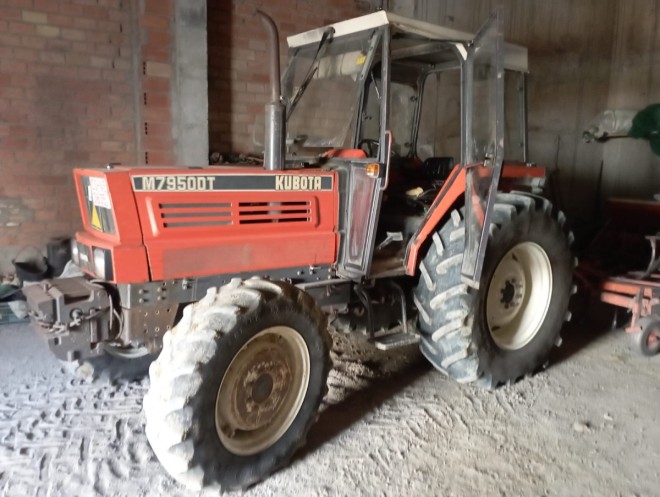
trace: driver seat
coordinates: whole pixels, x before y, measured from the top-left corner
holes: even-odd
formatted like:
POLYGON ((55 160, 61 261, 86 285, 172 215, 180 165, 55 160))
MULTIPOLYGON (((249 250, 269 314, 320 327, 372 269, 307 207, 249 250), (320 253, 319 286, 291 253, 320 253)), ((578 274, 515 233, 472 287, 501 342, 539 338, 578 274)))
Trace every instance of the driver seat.
POLYGON ((419 179, 435 181, 439 180, 443 181, 446 180, 455 165, 454 158, 452 157, 429 157, 423 162, 422 166, 419 170, 419 179))

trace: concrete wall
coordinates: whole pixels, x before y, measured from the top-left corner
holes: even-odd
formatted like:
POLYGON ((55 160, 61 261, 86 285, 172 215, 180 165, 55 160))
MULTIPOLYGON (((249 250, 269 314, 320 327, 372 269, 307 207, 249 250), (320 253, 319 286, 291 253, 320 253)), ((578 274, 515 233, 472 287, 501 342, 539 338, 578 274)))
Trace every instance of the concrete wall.
MULTIPOLYGON (((390 0, 384 5, 397 13, 475 32, 497 6, 503 7, 506 40, 528 46, 530 59, 529 94, 529 135, 531 160, 548 167, 550 174, 550 193, 578 225, 591 219, 600 204, 599 187, 602 195, 625 195, 646 197, 660 190, 660 164, 645 142, 630 140, 613 141, 605 145, 582 143, 581 134, 593 117, 608 107, 641 107, 660 100, 658 59, 660 46, 657 35, 660 0, 449 0, 390 0), (602 186, 597 186, 602 163, 602 186)), ((270 12, 281 27, 282 36, 371 10, 383 2, 288 0, 272 6, 257 0, 238 1, 209 4, 209 118, 210 148, 217 151, 253 151, 252 135, 255 118, 261 115, 267 95, 266 48, 261 27, 251 15, 256 6, 270 12)))
POLYGON ((603 162, 602 194, 647 197, 660 190, 660 162, 650 151, 647 143, 629 139, 613 141, 605 145, 581 143, 581 133, 596 114, 608 107, 639 108, 660 101, 660 67, 657 63, 660 58, 660 41, 657 36, 660 3, 656 0, 471 0, 391 0, 391 7, 404 14, 475 32, 495 7, 502 6, 504 10, 506 40, 528 46, 530 59, 529 96, 530 160, 547 166, 551 172, 552 184, 556 186, 558 203, 567 211, 578 225, 592 218, 600 199, 597 195, 599 171, 603 162))
POLYGON ((366 0, 280 0, 274 3, 263 0, 238 0, 208 1, 209 100, 209 141, 211 150, 221 152, 251 152, 256 149, 252 139, 255 120, 264 115, 264 105, 269 98, 268 85, 268 48, 265 33, 259 20, 254 14, 255 9, 260 8, 273 17, 280 30, 280 48, 282 68, 286 61, 286 36, 373 11, 374 2, 366 0))
MULTIPOLYGON (((653 0, 630 0, 617 2, 614 44, 612 46, 612 63, 608 101, 609 107, 640 109, 651 103, 660 103, 660 40, 658 33, 660 18, 660 2, 653 0)), ((660 191, 660 158, 652 153, 646 141, 626 140, 613 140, 604 145, 604 193, 616 196, 631 196, 647 198, 660 191)))
POLYGON ((208 164, 208 82, 207 59, 207 0, 180 0, 175 2, 175 13, 173 26, 174 36, 172 55, 173 73, 172 91, 173 127, 177 163, 196 166, 208 164))
POLYGON ((126 34, 132 38, 132 54, 135 72, 132 82, 132 87, 135 100, 133 107, 138 145, 137 164, 154 165, 203 165, 208 163, 208 119, 206 37, 207 20, 206 11, 206 0, 120 0, 132 6, 131 27, 126 34))

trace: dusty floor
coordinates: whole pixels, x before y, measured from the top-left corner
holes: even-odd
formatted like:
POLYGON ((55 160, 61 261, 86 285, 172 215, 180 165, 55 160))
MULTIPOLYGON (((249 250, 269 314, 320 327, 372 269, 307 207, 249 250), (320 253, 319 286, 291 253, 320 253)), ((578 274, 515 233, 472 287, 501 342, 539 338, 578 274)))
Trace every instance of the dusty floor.
MULTIPOLYGON (((328 407, 312 431, 308 445, 290 466, 244 494, 248 497, 277 495, 462 496, 659 496, 660 488, 660 357, 649 360, 629 351, 627 336, 616 331, 588 337, 576 330, 548 370, 517 384, 491 393, 455 384, 421 364, 390 380, 377 382, 344 402, 328 407)), ((29 327, 0 327, 0 496, 177 496, 194 495, 173 482, 161 469, 144 436, 141 402, 149 381, 116 386, 89 384, 67 376, 29 327)))

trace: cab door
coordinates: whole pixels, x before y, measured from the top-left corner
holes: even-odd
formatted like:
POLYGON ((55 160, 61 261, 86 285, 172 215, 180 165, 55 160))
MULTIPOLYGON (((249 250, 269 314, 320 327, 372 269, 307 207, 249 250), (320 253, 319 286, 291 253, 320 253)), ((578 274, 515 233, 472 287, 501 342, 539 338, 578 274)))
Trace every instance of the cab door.
MULTIPOLYGON (((390 28, 386 27, 382 29, 380 91, 375 77, 371 82, 374 94, 378 100, 378 131, 379 137, 376 157, 354 160, 350 162, 345 186, 343 190, 345 212, 341 213, 345 219, 344 234, 340 249, 337 267, 337 274, 345 278, 359 279, 370 274, 374 250, 376 233, 383 195, 388 183, 388 172, 392 142, 392 135, 389 128, 390 68, 390 28)), ((365 108, 368 107, 368 93, 364 101, 365 108)))
POLYGON ((465 283, 478 289, 488 237, 493 207, 498 187, 503 160, 504 106, 503 30, 500 10, 498 9, 479 31, 475 39, 468 44, 464 66, 463 91, 463 160, 467 170, 466 179, 465 202, 466 246, 462 266, 462 277, 465 283))
POLYGON ((376 230, 386 178, 381 175, 374 176, 369 170, 369 164, 374 162, 367 160, 355 160, 350 163, 346 188, 346 222, 343 248, 340 252, 338 275, 350 278, 358 278, 368 275, 370 270, 374 248, 376 230))

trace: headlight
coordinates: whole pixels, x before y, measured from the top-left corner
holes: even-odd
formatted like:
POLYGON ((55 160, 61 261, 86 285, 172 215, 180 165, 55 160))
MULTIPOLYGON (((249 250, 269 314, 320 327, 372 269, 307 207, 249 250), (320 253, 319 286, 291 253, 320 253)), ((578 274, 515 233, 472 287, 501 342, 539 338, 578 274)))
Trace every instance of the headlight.
POLYGON ((77 243, 75 239, 74 238, 71 242, 71 258, 74 264, 78 266, 80 266, 80 257, 79 248, 77 243))
POLYGON ((97 248, 93 248, 93 260, 94 272, 99 278, 105 279, 105 274, 106 270, 104 250, 97 248))
POLYGON ((95 247, 93 250, 93 259, 94 273, 100 278, 106 280, 111 280, 113 276, 112 260, 110 251, 95 247))

